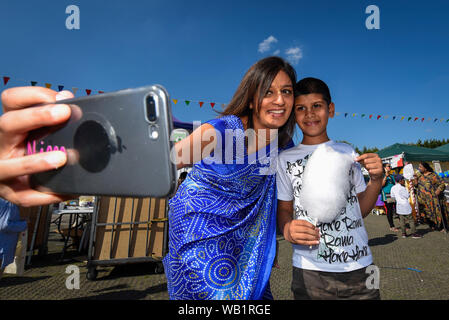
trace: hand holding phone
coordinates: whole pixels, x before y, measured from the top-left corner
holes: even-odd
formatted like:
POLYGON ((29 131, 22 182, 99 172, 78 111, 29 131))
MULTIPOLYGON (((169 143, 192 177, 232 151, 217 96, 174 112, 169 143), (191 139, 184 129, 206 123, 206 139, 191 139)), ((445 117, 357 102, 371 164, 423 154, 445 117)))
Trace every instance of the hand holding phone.
POLYGON ((124 90, 98 95, 66 100, 59 102, 69 105, 72 115, 67 122, 57 126, 41 128, 30 133, 27 143, 27 154, 55 151, 62 151, 67 154, 67 165, 54 170, 33 174, 30 178, 31 185, 39 191, 62 194, 122 196, 127 197, 165 197, 171 195, 176 185, 176 166, 170 159, 170 151, 172 147, 170 136, 173 126, 169 98, 167 93, 163 87, 155 85, 141 88, 124 90))
POLYGON ((32 156, 26 156, 26 141, 29 131, 46 126, 54 126, 65 122, 69 119, 71 110, 67 105, 52 104, 56 101, 74 97, 69 91, 56 92, 47 88, 37 87, 19 87, 8 89, 2 92, 1 99, 4 112, 0 119, 0 196, 6 200, 24 207, 44 205, 63 201, 68 199, 62 196, 42 193, 32 189, 29 183, 29 174, 49 170, 63 166, 66 162, 66 155, 61 152, 53 152, 37 154, 32 156), (39 104, 39 107, 31 107, 39 104))

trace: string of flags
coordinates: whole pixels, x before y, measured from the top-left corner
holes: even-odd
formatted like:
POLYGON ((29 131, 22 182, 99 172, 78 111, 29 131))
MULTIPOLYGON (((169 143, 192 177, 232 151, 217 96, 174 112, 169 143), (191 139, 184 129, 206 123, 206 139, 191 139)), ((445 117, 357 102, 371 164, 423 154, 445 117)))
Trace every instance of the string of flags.
MULTIPOLYGON (((442 122, 449 123, 449 118, 440 118, 403 115, 399 116, 395 115, 381 115, 377 114, 361 113, 336 112, 335 117, 354 118, 359 117, 360 119, 379 120, 386 120, 390 118, 394 121, 419 122, 423 122, 444 123, 442 122)), ((172 102, 176 105, 180 105, 183 103, 187 106, 192 106, 197 103, 201 109, 205 105, 209 105, 213 108, 220 106, 224 109, 226 105, 225 103, 202 101, 191 100, 183 99, 172 99, 172 102)), ((81 92, 85 92, 87 96, 93 93, 101 94, 105 92, 101 90, 87 89, 81 89, 76 87, 72 87, 71 90, 75 96, 81 92)), ((32 86, 37 86, 39 82, 35 81, 29 81, 21 79, 15 79, 15 80, 28 83, 32 86)), ((3 76, 2 79, 5 87, 10 82, 11 78, 7 76, 3 76)), ((58 85, 54 87, 59 91, 65 90, 65 85, 58 85)), ((40 86, 44 86, 49 89, 53 87, 53 85, 49 83, 44 83, 40 86)))

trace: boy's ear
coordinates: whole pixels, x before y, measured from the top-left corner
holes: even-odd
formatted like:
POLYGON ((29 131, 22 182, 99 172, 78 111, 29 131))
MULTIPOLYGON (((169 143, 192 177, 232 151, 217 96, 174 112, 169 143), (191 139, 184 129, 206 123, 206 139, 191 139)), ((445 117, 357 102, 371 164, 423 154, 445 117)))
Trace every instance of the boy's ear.
POLYGON ((329 107, 329 117, 332 118, 334 117, 335 113, 335 104, 332 102, 331 102, 328 107, 329 107))

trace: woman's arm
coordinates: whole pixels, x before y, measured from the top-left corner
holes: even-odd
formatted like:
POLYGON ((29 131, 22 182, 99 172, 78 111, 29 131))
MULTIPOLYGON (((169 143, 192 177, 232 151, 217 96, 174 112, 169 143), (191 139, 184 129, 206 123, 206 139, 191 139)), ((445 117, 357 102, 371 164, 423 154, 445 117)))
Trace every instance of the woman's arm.
POLYGON ((193 131, 189 136, 175 144, 176 164, 178 170, 185 167, 188 167, 210 155, 215 148, 217 144, 217 138, 215 129, 212 125, 208 124, 204 124, 193 131))

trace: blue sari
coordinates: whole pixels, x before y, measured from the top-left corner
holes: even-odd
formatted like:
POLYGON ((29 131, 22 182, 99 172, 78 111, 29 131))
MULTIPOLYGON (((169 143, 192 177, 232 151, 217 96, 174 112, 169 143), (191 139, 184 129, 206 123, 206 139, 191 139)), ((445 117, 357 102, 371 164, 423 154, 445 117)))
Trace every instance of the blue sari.
MULTIPOLYGON (((269 280, 276 250, 276 195, 275 174, 261 174, 261 169, 267 168, 267 164, 258 160, 250 162, 245 154, 243 163, 237 161, 239 156, 234 156, 233 163, 229 164, 211 163, 208 158, 194 165, 192 170, 169 203, 169 252, 163 259, 170 299, 186 299, 191 300, 202 299, 246 299, 255 300, 272 297, 269 287, 269 280)), ((237 116, 226 116, 207 122, 213 126, 218 134, 225 138, 225 129, 239 129, 233 140, 235 152, 237 143, 243 139, 243 124, 237 116)), ((270 147, 266 146, 267 156, 270 147)), ((224 139, 220 143, 224 146, 224 139)), ((224 160, 224 154, 220 157, 224 160)))

